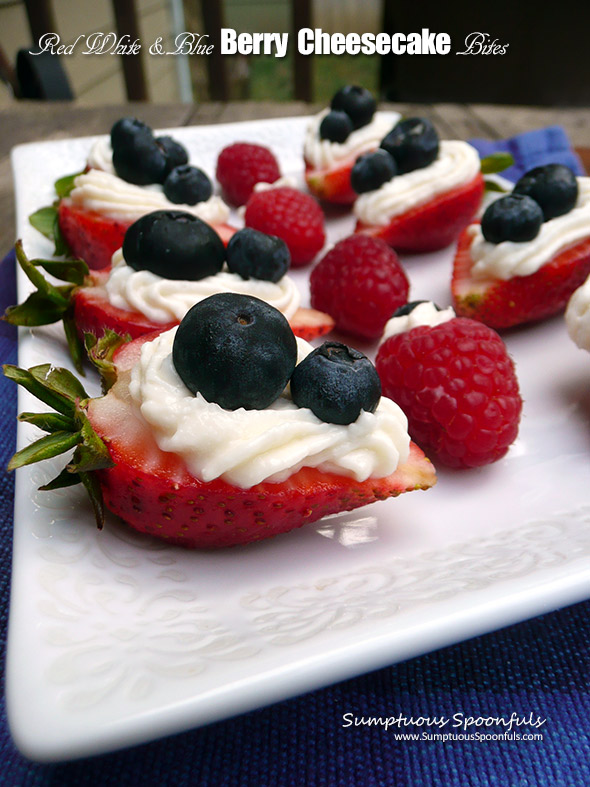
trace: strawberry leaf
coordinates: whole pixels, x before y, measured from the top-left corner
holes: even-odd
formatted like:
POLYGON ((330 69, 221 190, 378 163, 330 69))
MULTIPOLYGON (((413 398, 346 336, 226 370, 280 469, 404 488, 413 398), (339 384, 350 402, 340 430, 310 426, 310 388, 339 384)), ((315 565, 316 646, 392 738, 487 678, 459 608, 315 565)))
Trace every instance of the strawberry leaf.
POLYGON ((24 326, 36 326, 52 324, 62 319, 65 311, 63 306, 59 306, 54 303, 49 302, 45 295, 37 291, 30 295, 22 304, 8 307, 3 315, 3 319, 10 324, 24 326))
POLYGON ((20 266, 29 279, 39 292, 45 296, 47 300, 57 306, 61 306, 65 309, 69 304, 69 297, 56 287, 46 280, 42 273, 38 269, 27 257, 23 248, 22 241, 19 240, 15 245, 16 257, 20 266))
POLYGON ((82 285, 89 273, 89 269, 86 263, 82 260, 52 260, 34 259, 29 262, 34 266, 43 268, 47 272, 56 278, 77 285, 82 285))
POLYGON ((57 208, 52 205, 50 206, 46 206, 41 208, 29 216, 29 222, 34 228, 50 240, 55 241, 55 223, 57 216, 57 208))
POLYGON ((82 375, 84 375, 83 362, 85 354, 83 345, 80 339, 71 306, 64 314, 62 320, 67 342, 68 348, 76 370, 82 375))
POLYGON ((130 334, 121 335, 109 329, 104 331, 103 335, 99 340, 93 333, 86 333, 84 337, 84 341, 87 353, 89 359, 98 370, 101 376, 103 392, 106 393, 112 386, 115 382, 117 377, 116 368, 113 362, 113 358, 116 351, 122 345, 131 340, 130 334))
POLYGON ((73 432, 77 431, 77 426, 73 418, 56 413, 39 413, 25 412, 18 415, 17 417, 20 422, 30 423, 47 432, 52 433, 59 431, 68 431, 73 432))
POLYGON ((75 185, 74 183, 75 179, 79 175, 83 174, 83 171, 59 178, 54 185, 57 196, 61 199, 69 196, 75 185))
POLYGON ((54 390, 52 388, 35 377, 31 370, 27 370, 11 365, 3 365, 3 372, 5 376, 23 387, 35 396, 58 412, 68 416, 74 416, 76 408, 72 398, 54 390))
POLYGON ((484 179, 484 192, 493 192, 508 193, 508 189, 504 188, 502 185, 494 181, 488 179, 484 179))
POLYGON ((498 151, 487 156, 481 159, 480 164, 480 170, 482 174, 492 174, 500 172, 508 168, 514 164, 514 158, 510 153, 498 151))
POLYGON ((72 462, 68 464, 66 469, 70 472, 89 472, 95 470, 105 469, 114 466, 114 462, 110 458, 107 448, 102 440, 94 431, 88 419, 83 413, 79 412, 78 417, 81 422, 80 437, 80 442, 74 454, 72 462))
POLYGON ((7 469, 11 470, 56 456, 65 452, 77 445, 80 439, 80 434, 69 432, 59 431, 43 437, 14 454, 8 464, 7 469))
POLYGON ((60 367, 55 367, 51 364, 44 364, 29 368, 29 371, 34 378, 52 391, 67 398, 73 405, 80 400, 88 399, 88 395, 79 380, 67 369, 60 367))
POLYGON ((39 491, 50 491, 75 485, 82 482, 79 473, 70 473, 65 467, 56 478, 44 485, 39 487, 39 491))
POLYGON ((87 491, 92 504, 98 529, 103 529, 105 518, 104 504, 101 486, 97 478, 94 474, 80 471, 79 476, 87 491))

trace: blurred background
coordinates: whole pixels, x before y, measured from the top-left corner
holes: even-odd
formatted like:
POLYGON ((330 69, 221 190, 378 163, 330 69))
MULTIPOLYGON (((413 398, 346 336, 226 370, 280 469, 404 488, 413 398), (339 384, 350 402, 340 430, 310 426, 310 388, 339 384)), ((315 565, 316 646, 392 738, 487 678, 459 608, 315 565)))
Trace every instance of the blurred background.
POLYGON ((15 94, 46 99, 71 98, 82 104, 112 104, 128 100, 145 100, 156 103, 241 99, 264 101, 327 101, 344 82, 362 84, 387 100, 590 106, 590 58, 584 57, 590 25, 590 4, 564 0, 549 15, 537 4, 498 0, 486 7, 462 0, 422 10, 422 5, 384 0, 159 0, 0 0, 0 105, 11 102, 15 94), (327 32, 411 32, 427 27, 432 31, 451 33, 453 53, 464 48, 465 37, 474 30, 489 33, 490 39, 509 44, 506 55, 449 56, 297 56, 295 35, 291 36, 288 54, 283 60, 270 56, 152 56, 147 47, 160 36, 164 47, 171 48, 175 35, 184 31, 209 34, 213 44, 222 25, 243 32, 292 32, 302 27, 317 27, 327 32), (80 45, 74 54, 55 58, 34 58, 26 54, 44 33, 57 32, 63 44, 72 44, 78 35, 96 32, 127 34, 142 41, 140 56, 82 55, 80 45))

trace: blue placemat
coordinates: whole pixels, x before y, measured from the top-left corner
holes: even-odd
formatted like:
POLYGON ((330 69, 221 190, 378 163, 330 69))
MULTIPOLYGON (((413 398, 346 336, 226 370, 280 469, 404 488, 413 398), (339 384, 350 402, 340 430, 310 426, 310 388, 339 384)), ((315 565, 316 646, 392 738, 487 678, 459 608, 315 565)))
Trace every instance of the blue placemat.
MULTIPOLYGON (((44 765, 29 762, 15 749, 8 730, 4 700, 0 706, 0 784, 7 787, 165 787, 196 785, 204 787, 333 787, 414 787, 418 786, 523 787, 586 787, 590 782, 590 602, 585 602, 470 641, 226 721, 120 752, 63 764, 44 765), (506 730, 512 716, 531 721, 544 720, 542 726, 523 725, 506 730), (465 731, 475 737, 467 739, 458 723, 468 717, 480 720, 465 731), (516 733, 542 735, 542 740, 510 739, 516 733), (434 733, 460 736, 447 740, 432 738, 434 733), (445 727, 434 726, 437 720, 448 719, 445 727), (477 740, 475 733, 492 737, 477 740)), ((0 543, 0 639, 5 653, 10 574, 13 495, 13 478, 0 469, 0 506, 3 537, 0 543)), ((0 467, 5 467, 15 444, 16 387, 1 377, 0 467)), ((16 301, 13 254, 0 263, 0 312, 16 301)), ((16 362, 16 330, 0 322, 0 361, 16 362)), ((518 163, 523 171, 542 161, 519 154, 518 163)), ((500 149, 495 142, 482 155, 500 149)))
POLYGON ((476 148, 482 158, 498 151, 510 153, 514 159, 514 165, 502 172, 502 176, 515 182, 526 172, 534 167, 552 163, 559 163, 570 167, 576 175, 584 175, 585 171, 579 158, 572 148, 568 137, 563 128, 556 126, 552 126, 523 133, 504 140, 470 139, 469 143, 476 148))

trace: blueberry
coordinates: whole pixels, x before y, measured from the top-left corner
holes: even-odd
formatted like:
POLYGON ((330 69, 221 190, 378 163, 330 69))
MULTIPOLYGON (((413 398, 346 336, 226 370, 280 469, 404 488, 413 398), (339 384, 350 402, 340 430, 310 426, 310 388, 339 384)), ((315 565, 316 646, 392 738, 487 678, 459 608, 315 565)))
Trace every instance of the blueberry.
POLYGON ((287 320, 277 309, 252 296, 230 293, 223 293, 208 297, 191 308, 178 327, 174 341, 172 357, 175 369, 191 393, 200 393, 208 402, 215 402, 226 410, 247 409, 264 409, 277 399, 284 389, 295 367, 297 352, 296 340, 287 320))
POLYGON ((146 131, 140 131, 120 144, 115 144, 113 148, 113 165, 118 176, 128 182, 138 185, 145 185, 155 183, 164 183, 167 167, 167 157, 154 138, 150 130, 146 131))
POLYGON ((194 205, 209 199, 213 191, 211 181, 203 171, 196 167, 188 165, 181 165, 172 169, 163 184, 163 191, 168 200, 176 204, 194 205))
POLYGON ((439 140, 437 132, 431 122, 424 118, 415 117, 406 119, 397 123, 381 142, 381 148, 385 149, 395 158, 399 173, 403 174, 417 169, 424 168, 436 160, 439 150, 439 140))
POLYGON ((351 171, 350 182, 354 191, 360 194, 378 189, 382 185, 393 178, 397 173, 397 168, 396 163, 392 156, 385 150, 379 149, 379 150, 361 155, 356 160, 351 171))
POLYGON ((532 240, 537 236, 543 222, 543 211, 536 201, 527 196, 518 194, 510 194, 491 203, 483 214, 481 225, 482 232, 486 240, 492 243, 497 244, 504 241, 525 242, 532 240))
POLYGON ((349 424, 356 421, 362 410, 374 413, 381 395, 381 388, 379 376, 371 361, 362 353, 339 342, 326 342, 318 348, 314 350, 299 364, 295 367, 290 384, 292 399, 297 406, 308 408, 322 421, 338 424, 349 424))
POLYGON ((149 126, 136 118, 130 117, 123 117, 112 126, 110 134, 112 148, 125 146, 132 143, 134 137, 138 134, 146 134, 151 136, 152 132, 149 126))
POLYGON ((578 196, 578 183, 575 175, 571 169, 561 164, 550 164, 532 169, 519 179, 513 189, 513 194, 520 194, 528 196, 535 200, 541 207, 545 221, 567 213, 572 210, 576 203, 578 196))
POLYGON ((319 135, 321 139, 326 139, 333 142, 340 143, 344 143, 353 130, 353 124, 351 118, 343 111, 331 110, 323 119, 319 128, 319 135))
MULTIPOLYGON (((429 301, 423 300, 418 300, 409 302, 398 308, 391 317, 399 317, 408 315, 418 306, 424 303, 429 303, 429 301)), ((432 304, 436 311, 441 311, 441 308, 437 304, 433 303, 432 304)))
POLYGON ((199 280, 207 276, 214 275, 221 270, 225 257, 224 244, 213 228, 192 214, 171 210, 162 210, 145 215, 135 222, 126 232, 122 248, 126 264, 136 270, 147 270, 166 279, 183 280, 199 280))
POLYGON ((186 148, 170 136, 161 136, 154 139, 166 157, 167 161, 167 175, 176 167, 184 165, 188 163, 189 157, 186 148))
POLYGON ((251 278, 277 282, 283 277, 289 268, 291 260, 289 249, 283 240, 275 236, 266 234, 251 228, 244 228, 233 235, 228 244, 226 252, 228 269, 232 272, 238 274, 244 279, 251 278))
POLYGON ((368 124, 372 119, 376 109, 376 101, 370 92, 365 88, 358 86, 349 85, 340 89, 333 97, 331 103, 331 109, 345 112, 351 119, 354 129, 357 129, 368 124))

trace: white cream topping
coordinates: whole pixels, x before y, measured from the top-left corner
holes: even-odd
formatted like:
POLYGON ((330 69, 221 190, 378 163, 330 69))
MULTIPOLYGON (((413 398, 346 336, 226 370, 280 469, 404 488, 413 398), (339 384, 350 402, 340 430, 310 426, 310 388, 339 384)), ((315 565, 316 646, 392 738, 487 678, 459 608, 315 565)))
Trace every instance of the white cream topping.
POLYGON ((112 161, 113 152, 109 136, 105 136, 100 138, 93 144, 87 159, 87 167, 99 169, 110 174, 116 174, 112 161))
POLYGON ((428 202, 437 196, 471 181, 480 172, 480 161, 477 151, 468 143, 458 140, 441 140, 438 157, 434 162, 426 167, 396 176, 377 189, 360 195, 354 205, 354 213, 361 222, 368 225, 386 226, 392 218, 428 202))
POLYGON ((578 199, 574 208, 568 213, 543 223, 538 235, 532 241, 519 243, 510 241, 506 241, 496 244, 486 241, 482 233, 480 224, 470 225, 467 230, 471 237, 470 256, 473 261, 471 275, 476 279, 486 279, 490 278, 507 280, 515 276, 526 276, 536 272, 546 263, 566 248, 582 240, 590 238, 590 177, 577 177, 579 189, 578 199))
POLYGON ((217 196, 213 195, 208 200, 192 206, 172 203, 164 196, 161 185, 140 186, 126 182, 114 174, 97 169, 92 169, 75 177, 75 186, 70 195, 72 202, 77 206, 86 210, 97 212, 106 217, 125 222, 133 222, 148 213, 158 210, 178 210, 190 213, 210 224, 222 224, 228 220, 230 212, 228 206, 217 196))
POLYGON ((121 248, 112 256, 112 269, 105 285, 109 302, 117 308, 140 312, 154 322, 164 324, 175 320, 180 321, 194 304, 213 294, 228 292, 251 295, 265 301, 283 313, 287 319, 291 318, 300 305, 300 293, 290 276, 284 276, 277 283, 254 279, 245 280, 237 274, 224 270, 217 274, 195 281, 166 279, 146 270, 137 271, 127 265, 121 248))
MULTIPOLYGON (((265 410, 224 410, 217 404, 207 402, 200 394, 194 395, 184 386, 173 365, 171 354, 176 327, 143 345, 140 359, 132 370, 130 386, 131 397, 150 426, 160 449, 181 456, 191 474, 205 482, 220 478, 238 487, 247 488, 264 481, 281 482, 305 466, 352 477, 360 482, 370 477, 386 477, 409 457, 409 440, 406 417, 395 403, 383 397, 374 413, 363 412, 353 424, 344 426, 321 422, 309 409, 296 407, 286 392, 265 410)), ((312 349, 307 342, 298 339, 299 360, 312 349)))
POLYGON ((565 319, 568 332, 570 337, 579 348, 590 352, 590 275, 583 285, 582 285, 574 292, 569 301, 565 314, 565 319))
POLYGON ((433 327, 455 318, 455 312, 451 306, 443 310, 437 310, 433 302, 427 301, 416 306, 409 314, 393 317, 386 323, 380 344, 392 336, 409 331, 416 327, 423 326, 428 326, 433 327))
POLYGON ((322 121, 330 110, 325 109, 312 118, 306 130, 304 141, 304 155, 305 161, 314 167, 319 169, 331 167, 350 158, 355 158, 362 153, 378 148, 382 139, 387 135, 401 116, 396 113, 382 113, 376 112, 369 124, 353 131, 343 143, 339 143, 324 139, 320 139, 319 128, 322 121))

